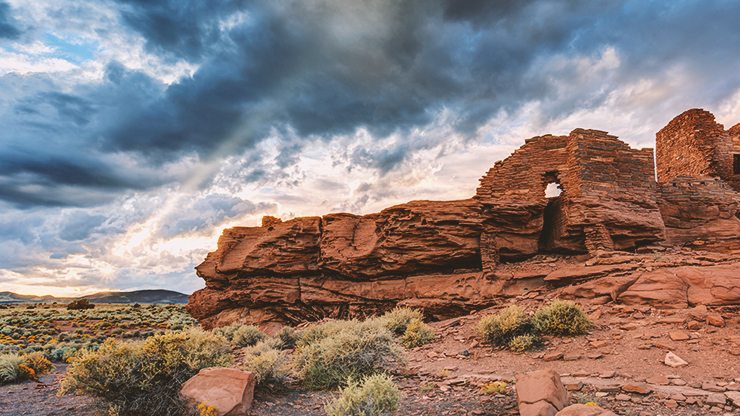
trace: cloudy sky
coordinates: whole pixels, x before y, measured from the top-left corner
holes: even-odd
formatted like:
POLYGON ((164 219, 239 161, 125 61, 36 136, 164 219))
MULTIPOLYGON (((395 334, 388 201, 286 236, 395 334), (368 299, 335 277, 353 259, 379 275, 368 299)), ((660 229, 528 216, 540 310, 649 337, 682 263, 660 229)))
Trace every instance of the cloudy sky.
POLYGON ((189 293, 204 286, 192 269, 215 247, 218 235, 226 226, 257 225, 264 214, 288 218, 342 211, 364 214, 413 199, 455 199, 471 197, 485 170, 536 134, 566 134, 578 127, 606 130, 636 147, 654 147, 654 133, 680 113, 695 106, 710 110, 726 128, 740 121, 740 2, 733 0, 480 0, 307 0, 303 1, 195 0, 0 0, 0 289, 29 294, 79 295, 105 289, 167 288, 189 293))

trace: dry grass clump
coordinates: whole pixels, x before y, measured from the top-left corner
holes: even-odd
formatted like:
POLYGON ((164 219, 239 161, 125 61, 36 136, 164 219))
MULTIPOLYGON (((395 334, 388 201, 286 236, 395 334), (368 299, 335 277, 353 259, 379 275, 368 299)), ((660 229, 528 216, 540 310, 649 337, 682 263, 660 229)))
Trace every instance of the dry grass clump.
POLYGON ((418 347, 426 344, 432 341, 435 336, 434 330, 428 325, 417 319, 413 319, 409 324, 403 336, 400 340, 401 344, 408 348, 418 347))
POLYGON ((498 346, 508 346, 509 342, 515 337, 529 333, 532 329, 531 322, 524 309, 516 305, 512 305, 496 314, 483 317, 474 330, 480 334, 484 342, 488 342, 498 346))
MULTIPOLYGON (((244 366, 246 370, 255 372, 257 386, 264 386, 284 383, 291 371, 289 357, 280 350, 275 348, 269 340, 260 342, 254 346, 246 348, 245 355, 244 366)), ((271 340, 277 339, 273 337, 271 340)))
POLYGON ((390 376, 383 374, 376 374, 365 377, 360 384, 350 379, 346 388, 341 389, 341 396, 325 406, 325 409, 329 416, 374 416, 389 415, 395 412, 401 395, 399 389, 393 382, 390 376))
POLYGON ((524 352, 535 348, 539 346, 541 342, 541 340, 539 336, 535 334, 525 334, 514 337, 510 340, 508 344, 509 349, 515 352, 524 352))
POLYGON ((187 409, 187 404, 179 395, 180 385, 205 367, 226 366, 231 363, 228 343, 223 337, 209 332, 192 330, 187 332, 171 332, 151 337, 142 342, 123 342, 108 338, 97 350, 83 350, 68 369, 62 383, 62 394, 69 392, 97 397, 111 411, 128 415, 179 415, 187 409))
POLYGON ((53 364, 48 360, 44 356, 42 352, 36 352, 28 355, 18 354, 4 354, 0 355, 0 384, 8 383, 30 379, 34 379, 38 376, 46 374, 54 369, 53 364))
POLYGON ((536 331, 549 335, 569 336, 586 334, 593 325, 586 315, 578 305, 571 301, 557 300, 553 300, 534 315, 533 322, 536 331))
POLYGON ((334 388, 345 382, 349 378, 358 378, 382 371, 400 363, 406 364, 405 352, 395 341, 390 331, 376 318, 362 322, 358 321, 333 321, 305 329, 298 343, 293 362, 297 376, 303 380, 303 384, 307 389, 316 390, 334 388))
POLYGON ((233 323, 231 325, 213 330, 214 333, 222 336, 228 340, 231 345, 238 348, 252 346, 267 338, 266 334, 260 331, 256 326, 239 323, 233 323))
POLYGON ((397 307, 392 310, 387 312, 378 318, 383 325, 386 328, 396 335, 403 335, 406 331, 408 326, 415 319, 423 322, 423 316, 421 311, 405 307, 397 307))
POLYGON ((540 335, 579 335, 584 334, 593 326, 577 303, 569 301, 554 300, 530 317, 523 308, 515 305, 510 306, 497 314, 487 316, 481 319, 475 329, 481 336, 484 342, 488 342, 498 346, 506 346, 517 352, 522 352, 538 347, 541 343, 540 335))

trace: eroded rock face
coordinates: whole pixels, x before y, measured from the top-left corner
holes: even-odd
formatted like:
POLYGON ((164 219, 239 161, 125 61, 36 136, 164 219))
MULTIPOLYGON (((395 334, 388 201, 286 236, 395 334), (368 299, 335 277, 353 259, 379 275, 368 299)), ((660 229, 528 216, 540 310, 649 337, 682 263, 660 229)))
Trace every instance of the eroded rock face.
MULTIPOLYGON (((255 323, 277 322, 291 324, 328 317, 345 318, 379 314, 399 304, 423 309, 427 315, 442 319, 491 306, 501 298, 520 295, 534 289, 558 290, 563 297, 667 307, 683 307, 696 304, 721 305, 740 303, 740 268, 724 264, 708 268, 687 258, 672 264, 658 261, 648 269, 645 259, 619 261, 619 255, 599 253, 658 253, 670 246, 722 253, 728 263, 740 250, 740 197, 731 182, 740 176, 728 172, 732 147, 725 141, 737 137, 737 126, 727 132, 722 131, 701 143, 719 143, 719 153, 705 152, 703 157, 718 155, 721 168, 721 178, 677 176, 672 173, 685 164, 669 162, 682 154, 680 150, 658 159, 677 166, 658 171, 672 174, 665 183, 656 183, 652 149, 636 150, 603 131, 576 129, 567 136, 541 136, 530 139, 510 157, 495 164, 483 178, 474 198, 456 201, 413 201, 367 215, 340 213, 283 220, 265 216, 261 227, 235 227, 224 231, 216 248, 196 270, 207 286, 192 295, 186 308, 207 329, 237 321, 255 323), (543 256, 580 258, 584 259, 545 264, 526 264, 531 259, 543 256), (557 183, 563 192, 556 198, 545 194, 546 187, 557 183)), ((692 129, 707 120, 692 116, 659 134, 661 147, 673 140, 694 140, 692 129)))

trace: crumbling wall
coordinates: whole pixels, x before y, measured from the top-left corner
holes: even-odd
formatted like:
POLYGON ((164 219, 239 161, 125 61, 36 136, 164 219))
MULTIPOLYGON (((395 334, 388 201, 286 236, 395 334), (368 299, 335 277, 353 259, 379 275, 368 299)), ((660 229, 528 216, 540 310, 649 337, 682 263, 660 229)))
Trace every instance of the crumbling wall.
POLYGON ((524 198, 539 200, 545 198, 545 188, 549 182, 556 182, 561 184, 561 188, 567 190, 563 183, 564 176, 568 169, 566 148, 568 136, 559 136, 545 135, 531 138, 526 140, 524 145, 503 161, 497 161, 494 165, 480 181, 480 186, 477 190, 475 198, 479 199, 512 197, 520 199, 524 198))
POLYGON ((740 192, 740 122, 726 131, 729 137, 728 146, 728 154, 727 173, 724 179, 736 192, 740 192))
POLYGON ((665 183, 660 184, 660 209, 666 228, 666 243, 702 250, 726 252, 740 250, 740 221, 737 217, 740 206, 740 195, 731 188, 725 181, 715 178, 695 178, 687 176, 678 176, 665 183))
POLYGON ((735 190, 740 192, 740 167, 736 164, 740 163, 740 127, 736 126, 725 132, 723 125, 716 122, 714 116, 710 112, 700 109, 691 109, 674 118, 670 123, 656 134, 656 148, 658 181, 662 183, 669 181, 677 176, 688 176, 697 178, 712 177, 718 177, 729 183, 735 190))
POLYGON ((637 150, 604 131, 577 129, 569 135, 568 154, 568 179, 572 192, 559 203, 558 217, 555 222, 555 231, 549 245, 550 249, 581 251, 601 249, 630 249, 663 239, 663 226, 656 200, 657 184, 654 177, 653 150, 648 148, 637 150))

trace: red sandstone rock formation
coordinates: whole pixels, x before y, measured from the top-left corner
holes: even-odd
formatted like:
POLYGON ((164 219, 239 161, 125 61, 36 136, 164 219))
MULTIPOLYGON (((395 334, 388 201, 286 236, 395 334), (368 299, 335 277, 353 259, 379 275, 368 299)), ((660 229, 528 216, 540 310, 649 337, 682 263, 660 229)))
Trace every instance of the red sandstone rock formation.
POLYGON ((652 149, 634 150, 605 131, 576 129, 568 136, 541 136, 530 139, 510 157, 491 168, 472 199, 446 202, 414 201, 364 216, 342 213, 283 221, 266 216, 261 227, 236 227, 224 231, 215 250, 196 269, 208 286, 192 295, 187 309, 206 329, 236 321, 293 323, 330 317, 346 317, 376 314, 398 305, 417 306, 433 317, 445 318, 492 305, 500 297, 517 295, 536 288, 558 289, 566 297, 604 298, 608 301, 676 307, 699 302, 710 304, 738 303, 737 288, 740 284, 740 268, 716 269, 718 279, 708 278, 704 272, 671 266, 648 272, 637 263, 620 264, 611 254, 599 264, 577 264, 555 269, 545 266, 517 268, 517 263, 542 253, 591 256, 616 250, 647 252, 663 247, 681 246, 730 254, 740 251, 740 198, 732 184, 740 179, 731 166, 736 156, 740 165, 740 124, 726 132, 704 110, 691 110, 679 116, 658 134, 658 173, 661 183, 656 183, 652 149), (563 193, 551 199, 544 195, 547 184, 558 183, 563 193), (690 155, 691 164, 682 160, 690 155))

